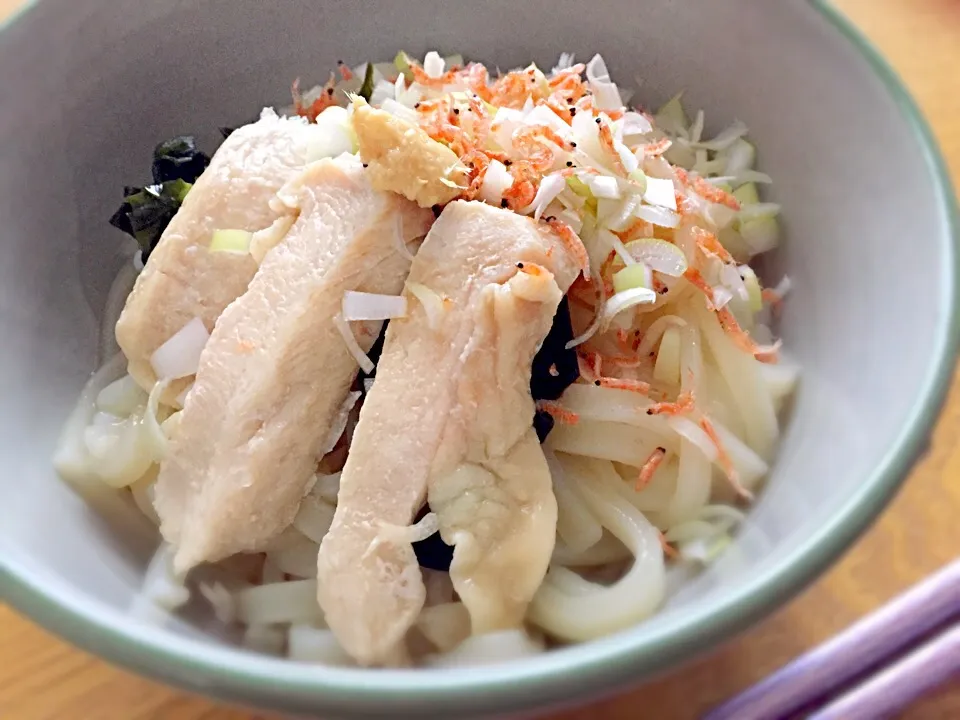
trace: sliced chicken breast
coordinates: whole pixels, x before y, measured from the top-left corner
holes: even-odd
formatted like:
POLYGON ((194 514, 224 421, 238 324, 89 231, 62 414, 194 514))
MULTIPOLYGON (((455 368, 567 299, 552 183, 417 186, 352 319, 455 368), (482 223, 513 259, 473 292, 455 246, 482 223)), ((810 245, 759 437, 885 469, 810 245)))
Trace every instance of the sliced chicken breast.
POLYGON ((548 331, 559 301, 579 270, 560 239, 542 223, 477 202, 456 201, 445 207, 414 260, 407 286, 410 308, 407 318, 390 321, 374 384, 363 406, 341 481, 335 520, 320 546, 318 561, 318 598, 328 622, 345 649, 362 664, 387 664, 397 658, 406 633, 424 603, 424 586, 411 543, 397 540, 396 526, 408 526, 425 501, 428 489, 445 540, 456 545, 451 577, 471 615, 475 630, 516 624, 546 570, 554 541, 556 508, 546 464, 531 425, 535 409, 529 390, 532 357, 548 331), (414 297, 414 292, 431 305, 429 313, 414 297))
POLYGON ((258 266, 251 255, 228 252, 208 252, 207 247, 216 229, 262 230, 274 223, 285 210, 271 208, 270 201, 281 187, 305 167, 324 130, 299 118, 282 118, 266 108, 258 122, 236 129, 222 144, 164 232, 128 298, 116 328, 116 340, 129 361, 129 373, 148 391, 157 379, 150 364, 152 352, 197 316, 210 331, 224 308, 245 291, 258 266))
MULTIPOLYGON (((291 523, 300 501, 310 487, 317 461, 341 432, 345 401, 359 369, 335 323, 345 291, 399 294, 410 264, 398 250, 399 242, 425 235, 434 215, 393 193, 375 191, 355 156, 315 162, 281 190, 277 198, 300 215, 290 229, 267 254, 246 292, 224 310, 201 356, 195 383, 187 397, 180 424, 161 467, 156 486, 156 508, 161 520, 161 533, 176 548, 175 567, 180 571, 239 552, 260 550, 291 523)), ((380 323, 357 323, 354 328, 360 346, 367 351, 379 333, 380 323)))

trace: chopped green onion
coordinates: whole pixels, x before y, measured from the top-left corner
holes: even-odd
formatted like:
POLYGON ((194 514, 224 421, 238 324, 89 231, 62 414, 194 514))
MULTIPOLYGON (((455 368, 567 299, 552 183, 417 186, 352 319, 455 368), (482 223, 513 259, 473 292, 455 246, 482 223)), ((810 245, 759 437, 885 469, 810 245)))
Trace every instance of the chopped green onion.
POLYGON ((213 232, 211 241, 209 247, 209 252, 227 252, 240 253, 244 254, 249 252, 250 243, 253 233, 244 230, 232 229, 218 229, 213 232))
POLYGON ((409 83, 413 82, 414 76, 411 65, 412 61, 409 55, 403 51, 399 51, 395 57, 394 64, 397 69, 404 77, 406 82, 409 83))
POLYGON ((673 165, 677 165, 687 170, 692 170, 696 162, 696 156, 694 150, 687 145, 680 142, 675 142, 662 156, 673 165))
POLYGON ((593 194, 591 187, 579 177, 575 176, 571 176, 566 179, 568 187, 578 196, 585 198, 584 209, 595 217, 597 216, 598 208, 597 198, 593 194))
POLYGON ((597 199, 597 213, 598 223, 609 230, 616 232, 624 231, 631 225, 635 218, 634 211, 641 201, 640 195, 633 194, 618 200, 597 199))
POLYGON ((690 122, 684 110, 681 102, 682 92, 676 95, 667 102, 659 109, 655 115, 655 124, 666 132, 672 133, 676 133, 688 127, 690 122))
POLYGON ((679 549, 680 555, 685 559, 707 564, 713 562, 733 541, 728 533, 724 533, 716 537, 710 538, 697 538, 688 542, 680 544, 679 549))
POLYGON ((777 245, 779 234, 779 225, 775 216, 761 216, 742 223, 740 227, 740 233, 753 255, 773 249, 777 245))
POLYGON ((654 379, 669 385, 679 385, 681 380, 680 373, 680 358, 681 338, 679 329, 675 327, 670 327, 663 333, 658 350, 654 370, 654 379))
POLYGON ((741 205, 755 204, 759 202, 759 196, 757 187, 755 183, 751 182, 742 185, 733 192, 734 197, 738 200, 741 205))
POLYGON ((641 193, 645 191, 647 182, 647 178, 644 172, 639 168, 629 173, 628 177, 630 181, 638 185, 641 193))
POLYGON ((649 267, 642 263, 637 263, 626 267, 613 274, 613 284, 615 292, 617 293, 636 288, 652 288, 652 274, 649 267))
POLYGON ((755 272, 747 265, 742 265, 739 269, 743 278, 745 286, 747 290, 749 307, 752 312, 758 312, 763 308, 761 287, 755 272))
POLYGON ((679 277, 688 269, 688 263, 686 257, 679 247, 667 241, 655 238, 643 238, 628 242, 625 246, 627 250, 634 259, 645 264, 655 271, 674 277, 679 277))
POLYGON ((724 166, 722 172, 723 175, 737 175, 753 167, 756 157, 756 147, 742 137, 736 140, 732 145, 722 152, 722 156, 725 160, 724 166))
POLYGON ((580 178, 574 175, 567 178, 566 181, 569 188, 577 195, 587 198, 592 197, 592 193, 588 185, 580 178))
POLYGON ((600 318, 599 327, 605 330, 619 313, 641 304, 654 304, 659 296, 652 290, 647 288, 637 287, 613 295, 604 306, 600 318))
POLYGON ((548 96, 551 94, 552 90, 544 73, 533 64, 535 78, 540 91, 544 96, 548 96))

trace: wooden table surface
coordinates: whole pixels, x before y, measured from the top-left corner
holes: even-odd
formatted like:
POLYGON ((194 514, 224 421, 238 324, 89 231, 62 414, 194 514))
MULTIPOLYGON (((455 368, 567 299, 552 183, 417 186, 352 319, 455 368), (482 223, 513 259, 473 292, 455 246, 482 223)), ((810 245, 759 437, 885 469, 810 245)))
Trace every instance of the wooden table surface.
MULTIPOLYGON (((960 388, 953 389, 934 436, 932 450, 915 469, 899 496, 879 521, 833 569, 797 599, 754 629, 707 657, 655 683, 591 707, 553 715, 549 720, 628 720, 642 716, 663 719, 693 717, 725 697, 754 682, 799 653, 830 636, 953 558, 960 550, 960 388)), ((0 717, 4 720, 72 720, 82 718, 105 720, 250 720, 268 716, 230 708, 144 680, 70 647, 8 609, 0 607, 0 717)), ((883 51, 907 83, 930 120, 955 178, 960 180, 960 4, 954 0, 834 0, 883 51)), ((908 718, 960 718, 960 680, 909 709, 908 718)), ((12 11, 22 0, 0 0, 0 17, 12 11)))

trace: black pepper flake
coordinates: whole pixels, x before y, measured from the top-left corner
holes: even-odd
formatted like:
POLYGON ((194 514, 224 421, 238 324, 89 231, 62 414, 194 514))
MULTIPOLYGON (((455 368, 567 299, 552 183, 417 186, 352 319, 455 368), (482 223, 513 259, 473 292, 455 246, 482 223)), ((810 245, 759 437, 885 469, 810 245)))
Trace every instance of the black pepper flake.
POLYGON ((327 94, 332 96, 334 93, 334 89, 332 88, 328 88, 327 90, 327 94))
POLYGON ((518 262, 515 266, 519 269, 523 269, 524 266, 522 262, 518 262))
POLYGON ((415 109, 419 109, 419 108, 421 104, 420 102, 416 102, 414 106, 415 109))
POLYGON ((455 108, 454 107, 453 112, 455 115, 459 115, 460 114, 460 110, 459 108, 455 108))
POLYGON ((436 219, 440 215, 442 211, 442 207, 438 204, 436 204, 431 207, 431 209, 436 219))
POLYGON ((656 353, 655 351, 651 351, 649 354, 650 357, 655 357, 656 353))
POLYGON ((650 409, 649 408, 646 412, 647 415, 652 415, 654 414, 652 410, 650 409))
POLYGON ((601 118, 599 117, 598 116, 595 120, 596 123, 599 124, 601 123, 601 118))
POLYGON ((577 147, 577 143, 575 141, 571 141, 570 146, 571 144, 571 147, 575 148, 577 147))
POLYGON ((599 387, 600 385, 601 387, 601 381, 598 379, 594 381, 594 385, 599 387))
POLYGON ((363 168, 367 168, 368 166, 368 164, 367 163, 363 163, 362 166, 363 168))
POLYGON ((573 104, 574 100, 574 98, 573 97, 569 97, 567 98, 566 99, 568 104, 573 104))
POLYGON ((507 208, 508 206, 508 200, 505 198, 504 197, 501 201, 501 207, 503 208, 507 208))
POLYGON ((569 110, 571 116, 577 115, 576 114, 576 108, 572 107, 569 110))
POLYGON ((659 452, 664 453, 666 452, 666 449, 664 447, 660 446, 656 448, 659 452))
POLYGON ((513 161, 509 159, 507 159, 503 162, 504 166, 508 167, 512 165, 513 161))
POLYGON ((573 162, 571 161, 567 161, 566 164, 567 167, 571 167, 573 166, 573 162))
POLYGON ((544 221, 548 223, 555 221, 556 221, 556 217, 552 215, 544 218, 544 221))
POLYGON ((338 65, 344 65, 344 62, 341 60, 337 60, 336 63, 338 65))
POLYGON ((669 289, 665 286, 661 288, 659 292, 662 296, 663 295, 667 294, 668 290, 669 289))

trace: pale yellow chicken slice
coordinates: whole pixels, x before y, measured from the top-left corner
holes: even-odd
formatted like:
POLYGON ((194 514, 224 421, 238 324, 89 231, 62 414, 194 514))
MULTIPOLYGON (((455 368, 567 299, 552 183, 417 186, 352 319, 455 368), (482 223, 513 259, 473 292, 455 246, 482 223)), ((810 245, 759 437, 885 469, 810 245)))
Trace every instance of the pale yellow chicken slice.
MULTIPOLYGON (((474 635, 520 626, 528 605, 545 574, 554 546, 557 512, 550 472, 531 422, 535 407, 529 389, 532 359, 549 330, 562 293, 554 278, 544 271, 533 274, 522 271, 504 285, 488 285, 481 294, 470 351, 463 358, 457 401, 448 417, 429 481, 428 503, 438 516, 442 539, 455 548, 449 575, 469 614, 474 635)), ((573 277, 559 277, 566 290, 573 277)))
POLYGON ((445 537, 457 543, 452 576, 478 628, 513 624, 546 570, 555 534, 556 506, 542 454, 531 428, 534 409, 529 390, 532 357, 547 333, 561 296, 577 275, 577 267, 558 235, 534 220, 477 202, 456 201, 445 207, 414 260, 407 285, 410 311, 406 318, 391 321, 372 390, 364 404, 342 476, 334 523, 321 544, 318 562, 318 597, 328 622, 345 649, 362 664, 389 664, 401 656, 403 638, 424 604, 424 586, 411 542, 397 539, 396 526, 409 526, 430 489, 445 537), (432 307, 429 312, 413 297, 411 287, 432 307), (519 574, 525 575, 515 590, 506 586, 519 574), (509 540, 530 545, 511 552, 509 540), (475 591, 465 587, 476 580, 475 591))
POLYGON ((245 291, 258 266, 248 253, 210 252, 207 248, 216 229, 235 229, 253 232, 269 227, 286 211, 272 207, 270 201, 284 184, 304 169, 324 130, 299 118, 282 118, 265 109, 259 121, 237 129, 223 142, 165 230, 127 300, 116 327, 116 340, 129 362, 129 372, 140 385, 149 391, 157 379, 149 360, 156 349, 197 316, 210 332, 224 308, 245 291))
MULTIPOLYGON (((201 356, 198 372, 156 483, 156 504, 164 537, 175 546, 175 567, 180 571, 239 552, 260 550, 290 524, 309 484, 359 368, 335 323, 346 290, 396 295, 401 290, 410 264, 398 250, 400 242, 425 235, 433 214, 396 195, 373 190, 359 161, 351 155, 312 164, 281 191, 278 197, 300 215, 290 229, 267 254, 246 292, 224 310, 201 356)), ((367 351, 379 332, 379 323, 356 324, 359 345, 367 351)))

